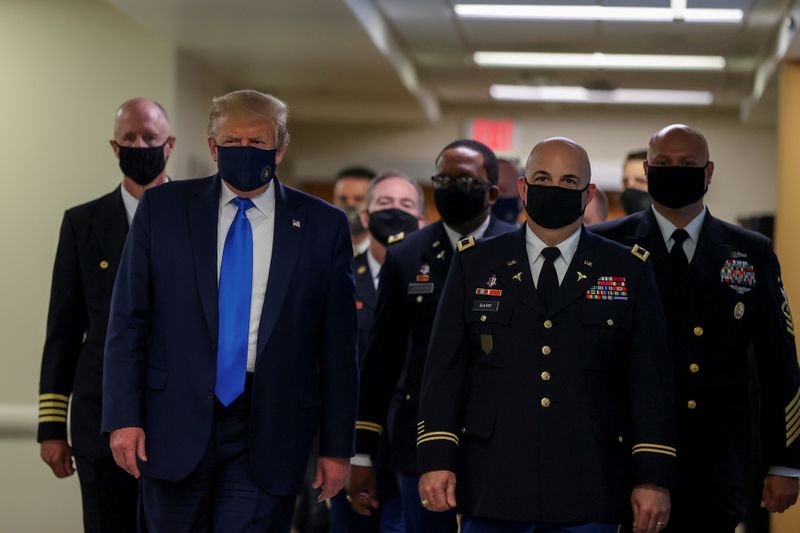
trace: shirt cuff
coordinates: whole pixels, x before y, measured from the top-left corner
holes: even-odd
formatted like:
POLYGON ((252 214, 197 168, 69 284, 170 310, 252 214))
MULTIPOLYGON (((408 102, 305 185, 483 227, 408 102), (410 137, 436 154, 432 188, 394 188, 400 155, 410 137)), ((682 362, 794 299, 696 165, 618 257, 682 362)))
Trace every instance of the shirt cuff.
POLYGON ((778 466, 771 466, 768 471, 768 475, 772 475, 779 476, 800 478, 800 469, 778 466))
POLYGON ((352 457, 350 462, 352 466, 369 467, 373 466, 371 458, 368 454, 357 454, 353 457, 352 457))

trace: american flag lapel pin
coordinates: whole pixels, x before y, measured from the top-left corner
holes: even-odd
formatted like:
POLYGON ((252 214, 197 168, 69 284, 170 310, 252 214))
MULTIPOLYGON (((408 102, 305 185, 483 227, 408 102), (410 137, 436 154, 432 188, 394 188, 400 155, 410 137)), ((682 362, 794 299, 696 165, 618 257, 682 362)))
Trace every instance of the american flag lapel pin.
POLYGON ((292 223, 293 228, 301 228, 301 222, 298 220, 293 218, 292 223))

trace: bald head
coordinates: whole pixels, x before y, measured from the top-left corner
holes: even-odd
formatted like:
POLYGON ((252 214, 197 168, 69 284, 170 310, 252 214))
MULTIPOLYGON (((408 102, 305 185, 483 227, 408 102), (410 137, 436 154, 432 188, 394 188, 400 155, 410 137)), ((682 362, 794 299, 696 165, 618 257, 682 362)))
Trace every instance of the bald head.
POLYGON ((649 143, 648 154, 648 161, 649 165, 666 166, 704 166, 709 160, 709 151, 708 144, 703 134, 695 129, 683 124, 673 124, 663 128, 653 135, 649 143))
POLYGON ((167 114, 163 107, 158 103, 152 100, 144 98, 134 98, 125 102, 117 109, 114 126, 114 140, 123 146, 135 146, 138 141, 143 146, 152 146, 161 145, 171 137, 171 130, 167 114))
POLYGON ((525 168, 525 175, 529 182, 535 182, 534 178, 539 175, 547 175, 557 185, 568 186, 563 182, 566 178, 570 178, 581 188, 585 187, 591 180, 591 168, 588 155, 585 149, 570 139, 563 137, 552 137, 544 140, 536 144, 528 157, 525 168))

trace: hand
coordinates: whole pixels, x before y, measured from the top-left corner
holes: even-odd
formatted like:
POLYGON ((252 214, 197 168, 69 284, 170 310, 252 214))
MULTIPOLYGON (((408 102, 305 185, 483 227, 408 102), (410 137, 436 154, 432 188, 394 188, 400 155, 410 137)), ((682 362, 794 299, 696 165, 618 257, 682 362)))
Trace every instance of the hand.
POLYGON ((70 476, 74 473, 74 468, 72 458, 71 449, 68 443, 63 440, 46 440, 41 443, 40 450, 40 455, 43 461, 48 464, 57 478, 64 478, 70 476))
POLYGON ((376 509, 380 506, 376 496, 376 481, 373 467, 357 466, 355 465, 351 467, 351 473, 350 480, 347 487, 348 496, 352 509, 358 514, 366 516, 371 516, 371 509, 376 509))
POLYGON ((445 470, 427 472, 419 478, 419 492, 422 503, 427 510, 438 512, 445 511, 456 507, 456 497, 455 493, 456 485, 456 477, 453 472, 445 470))
POLYGON ((342 490, 347 480, 350 468, 350 458, 319 457, 317 467, 316 475, 312 485, 313 489, 323 489, 318 497, 318 502, 330 499, 342 490))
POLYGON ((768 475, 765 479, 761 505, 762 508, 766 508, 770 513, 782 513, 796 503, 800 489, 800 482, 798 478, 775 475, 768 475))
POLYGON ((115 462, 119 466, 124 470, 138 479, 140 474, 136 459, 147 462, 147 458, 145 448, 145 434, 143 429, 139 427, 127 427, 112 431, 110 435, 110 445, 115 462))
POLYGON ((650 484, 643 484, 634 487, 631 497, 634 518, 633 529, 636 533, 656 533, 665 528, 669 520, 670 510, 670 495, 668 489, 658 486, 650 484))

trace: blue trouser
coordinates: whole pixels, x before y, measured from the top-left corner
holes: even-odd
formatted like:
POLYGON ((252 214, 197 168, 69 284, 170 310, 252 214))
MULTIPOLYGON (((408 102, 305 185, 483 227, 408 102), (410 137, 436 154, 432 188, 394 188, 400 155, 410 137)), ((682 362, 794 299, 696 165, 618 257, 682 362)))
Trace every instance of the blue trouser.
POLYGON ((380 508, 373 511, 373 516, 363 516, 354 511, 346 497, 346 493, 342 491, 331 499, 331 505, 329 513, 330 533, 404 533, 404 528, 400 496, 394 496, 380 502, 380 508))
POLYGON ((521 522, 497 520, 475 517, 463 516, 461 524, 461 533, 616 533, 619 526, 615 524, 609 524, 596 522, 556 524, 521 522))
POLYGON ((403 517, 407 533, 455 533, 458 529, 456 514, 454 510, 439 512, 428 511, 422 507, 418 489, 418 477, 398 474, 402 505, 403 517))

